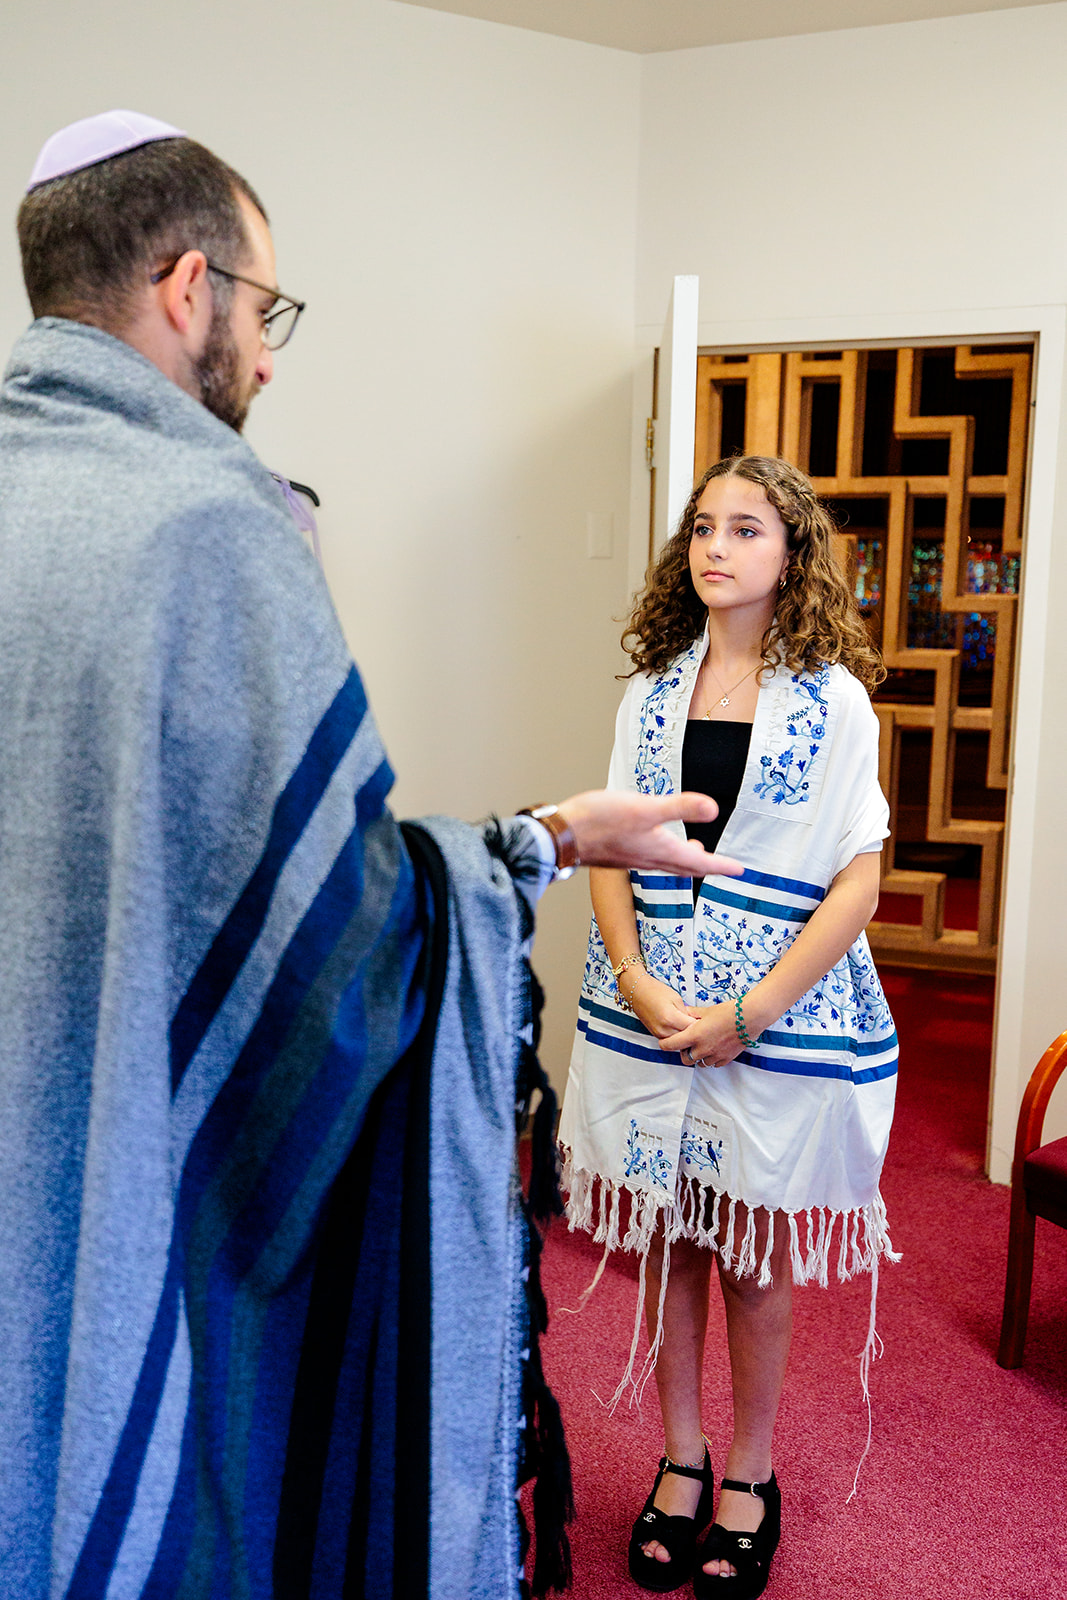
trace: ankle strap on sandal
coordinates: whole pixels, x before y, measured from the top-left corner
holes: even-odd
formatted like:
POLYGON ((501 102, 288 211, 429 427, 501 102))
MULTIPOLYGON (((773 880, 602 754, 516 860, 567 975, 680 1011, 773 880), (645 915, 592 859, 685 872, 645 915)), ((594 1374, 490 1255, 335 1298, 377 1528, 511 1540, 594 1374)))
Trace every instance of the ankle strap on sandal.
POLYGON ((702 1479, 705 1473, 706 1464, 708 1460, 708 1453, 706 1447, 700 1463, 688 1463, 676 1462, 665 1453, 660 1462, 660 1472, 667 1472, 696 1479, 702 1479))
POLYGON ((720 1490, 730 1490, 751 1495, 763 1499, 773 1480, 773 1473, 771 1478, 762 1483, 754 1482, 745 1482, 728 1478, 721 1479, 720 1490))

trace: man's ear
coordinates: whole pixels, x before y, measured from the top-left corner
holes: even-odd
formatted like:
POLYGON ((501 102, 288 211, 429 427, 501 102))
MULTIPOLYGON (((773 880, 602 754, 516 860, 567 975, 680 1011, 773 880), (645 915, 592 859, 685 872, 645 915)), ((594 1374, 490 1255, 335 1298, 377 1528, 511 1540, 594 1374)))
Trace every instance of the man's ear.
POLYGON ((173 271, 160 281, 156 288, 159 299, 158 303, 176 332, 181 335, 196 334, 211 318, 211 295, 206 257, 201 250, 188 250, 180 257, 173 271))

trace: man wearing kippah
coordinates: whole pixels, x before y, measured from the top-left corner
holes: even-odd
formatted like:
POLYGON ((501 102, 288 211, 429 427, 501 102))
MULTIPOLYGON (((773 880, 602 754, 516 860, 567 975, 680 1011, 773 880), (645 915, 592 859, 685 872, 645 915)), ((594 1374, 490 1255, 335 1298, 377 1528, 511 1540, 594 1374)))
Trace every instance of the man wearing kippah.
MULTIPOLYGON (((43 146, 18 217, 33 322, 12 353, 0 399, 0 1596, 30 1600, 294 1600, 300 1596, 502 1597, 519 1592, 520 1537, 512 1497, 524 1434, 545 1441, 549 1408, 529 1331, 525 1213, 514 1183, 514 1107, 535 1082, 526 948, 540 887, 582 861, 686 876, 734 869, 685 841, 682 823, 714 811, 702 797, 586 794, 482 831, 442 818, 400 829, 385 806, 392 777, 320 573, 273 479, 240 436, 246 415, 304 307, 278 290, 267 213, 246 180, 176 128, 133 112, 110 112, 66 127, 43 146)), ((539 1545, 538 1589, 563 1571, 565 1490, 539 1545)))

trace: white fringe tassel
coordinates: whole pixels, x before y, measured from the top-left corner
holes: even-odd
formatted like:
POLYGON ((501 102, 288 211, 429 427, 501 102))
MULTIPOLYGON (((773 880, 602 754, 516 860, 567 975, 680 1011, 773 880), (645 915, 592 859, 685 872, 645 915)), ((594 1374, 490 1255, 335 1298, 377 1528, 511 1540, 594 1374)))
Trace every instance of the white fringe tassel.
MULTIPOLYGON (((772 1283, 770 1261, 775 1242, 774 1212, 767 1212, 769 1224, 762 1250, 757 1250, 756 1212, 765 1207, 750 1206, 740 1197, 709 1189, 690 1176, 680 1180, 676 1196, 626 1185, 573 1166, 568 1152, 564 1152, 563 1184, 568 1194, 566 1210, 569 1229, 585 1231, 606 1248, 595 1278, 580 1300, 583 1305, 603 1272, 607 1254, 619 1249, 646 1257, 658 1228, 662 1227, 667 1241, 683 1238, 719 1252, 722 1265, 741 1276, 755 1276, 761 1288, 772 1283), (621 1215, 624 1192, 629 1197, 629 1225, 623 1230, 621 1215), (738 1239, 738 1207, 745 1223, 738 1239)), ((794 1284, 828 1286, 834 1258, 834 1237, 837 1233, 836 1274, 841 1282, 873 1270, 878 1258, 899 1261, 890 1239, 884 1202, 878 1194, 867 1205, 840 1212, 821 1206, 783 1213, 788 1225, 790 1263, 794 1284)))

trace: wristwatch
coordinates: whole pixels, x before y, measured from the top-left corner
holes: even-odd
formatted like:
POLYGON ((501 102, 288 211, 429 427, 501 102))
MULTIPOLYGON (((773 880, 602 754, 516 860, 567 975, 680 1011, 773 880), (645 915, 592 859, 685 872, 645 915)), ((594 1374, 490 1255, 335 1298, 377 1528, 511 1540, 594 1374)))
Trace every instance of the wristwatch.
POLYGON ((572 876, 577 867, 581 864, 575 836, 570 826, 556 805, 542 804, 522 809, 518 815, 526 815, 541 823, 551 834, 555 850, 556 866, 553 881, 561 881, 572 876))

